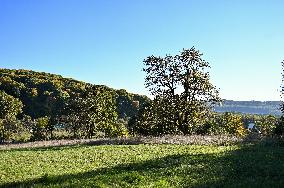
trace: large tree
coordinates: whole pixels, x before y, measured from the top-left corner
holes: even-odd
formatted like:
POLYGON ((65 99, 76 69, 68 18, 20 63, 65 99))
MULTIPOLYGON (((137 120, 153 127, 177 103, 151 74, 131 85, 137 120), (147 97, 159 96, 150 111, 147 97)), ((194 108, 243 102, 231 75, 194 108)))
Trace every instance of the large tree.
POLYGON ((152 119, 157 119, 156 125, 162 128, 162 132, 167 129, 166 133, 171 133, 170 129, 174 132, 179 131, 185 134, 193 133, 202 122, 210 109, 211 105, 219 101, 220 101, 217 88, 210 82, 210 79, 208 69, 210 68, 209 63, 202 59, 202 53, 201 53, 193 47, 190 49, 183 49, 180 54, 174 56, 168 55, 164 57, 149 56, 144 61, 145 68, 143 69, 146 73, 145 84, 154 98, 151 109, 156 109, 151 113, 152 119), (172 127, 169 129, 166 127, 172 127))

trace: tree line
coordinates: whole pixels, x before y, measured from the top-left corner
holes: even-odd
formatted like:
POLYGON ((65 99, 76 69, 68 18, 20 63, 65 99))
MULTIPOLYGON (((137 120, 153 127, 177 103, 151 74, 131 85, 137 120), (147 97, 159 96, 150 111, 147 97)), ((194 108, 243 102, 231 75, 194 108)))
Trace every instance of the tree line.
POLYGON ((138 112, 138 107, 134 105, 134 101, 142 105, 150 100, 148 97, 129 93, 124 90, 115 90, 105 86, 86 83, 56 75, 47 73, 24 70, 18 70, 0 69, 0 142, 15 140, 21 141, 55 139, 59 137, 55 133, 59 131, 67 133, 61 135, 61 137, 84 138, 89 138, 93 137, 98 133, 110 137, 127 135, 126 121, 138 112))
MULTIPOLYGON (((184 49, 177 55, 167 55, 163 57, 149 56, 144 61, 145 85, 153 97, 152 100, 145 96, 129 93, 125 90, 115 90, 105 86, 91 84, 53 74, 24 70, 0 69, 0 142, 13 141, 29 141, 68 138, 79 138, 112 137, 134 135, 190 134, 227 134, 241 136, 248 134, 247 126, 251 122, 255 122, 258 130, 264 135, 269 136, 278 134, 282 135, 284 131, 282 117, 268 116, 252 116, 230 113, 215 113, 213 107, 222 101, 219 95, 219 90, 210 82, 210 64, 203 59, 203 54, 193 47, 189 49, 184 49)), ((284 108, 282 104, 282 113, 284 108)))

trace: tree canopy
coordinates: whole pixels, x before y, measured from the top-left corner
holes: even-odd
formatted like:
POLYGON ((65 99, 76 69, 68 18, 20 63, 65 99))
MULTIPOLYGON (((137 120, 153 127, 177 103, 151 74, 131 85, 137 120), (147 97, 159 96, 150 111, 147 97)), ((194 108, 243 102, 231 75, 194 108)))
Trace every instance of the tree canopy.
POLYGON ((3 91, 0 90, 0 119, 12 118, 17 116, 18 114, 22 112, 23 105, 21 101, 19 99, 12 97, 14 96, 9 95, 3 91))
POLYGON ((104 132, 108 135, 113 135, 112 130, 119 130, 117 121, 120 118, 128 119, 135 115, 138 111, 133 102, 138 101, 142 104, 149 100, 146 96, 128 93, 124 90, 117 90, 101 85, 96 85, 79 81, 69 78, 64 78, 59 75, 52 74, 27 70, 20 70, 0 69, 0 120, 10 116, 17 117, 22 120, 23 126, 26 126, 27 132, 32 131, 33 139, 43 139, 52 138, 55 127, 61 124, 65 126, 66 130, 73 131, 75 138, 79 130, 82 137, 92 137, 96 131, 100 131, 104 132))
POLYGON ((202 59, 202 53, 201 53, 193 47, 190 49, 183 49, 180 54, 174 56, 170 55, 163 57, 149 56, 144 61, 144 70, 146 74, 145 83, 146 86, 154 97, 153 102, 147 107, 148 109, 146 113, 144 110, 144 121, 140 121, 143 124, 150 122, 152 127, 154 126, 158 133, 166 133, 181 132, 185 134, 190 134, 195 132, 198 126, 208 113, 212 104, 220 101, 219 93, 215 86, 210 81, 210 77, 207 69, 210 68, 209 63, 202 59))

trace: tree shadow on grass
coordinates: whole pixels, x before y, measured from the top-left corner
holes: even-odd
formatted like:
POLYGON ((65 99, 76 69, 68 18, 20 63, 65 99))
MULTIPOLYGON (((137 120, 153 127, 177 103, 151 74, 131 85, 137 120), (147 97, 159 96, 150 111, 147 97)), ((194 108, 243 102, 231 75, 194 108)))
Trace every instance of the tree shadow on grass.
POLYGON ((229 151, 222 153, 214 154, 185 154, 169 155, 165 157, 157 158, 136 163, 122 164, 107 168, 101 168, 81 173, 53 176, 47 174, 39 178, 0 185, 0 187, 196 187, 194 188, 208 187, 284 187, 284 148, 275 146, 267 146, 259 144, 242 145, 238 150, 229 151))

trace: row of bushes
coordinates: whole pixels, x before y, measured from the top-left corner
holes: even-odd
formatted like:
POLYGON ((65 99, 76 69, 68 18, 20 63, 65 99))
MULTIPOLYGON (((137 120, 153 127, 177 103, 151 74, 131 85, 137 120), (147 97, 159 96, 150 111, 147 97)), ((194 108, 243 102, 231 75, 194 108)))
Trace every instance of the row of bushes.
MULTIPOLYGON (((89 126, 77 126, 75 131, 71 122, 65 121, 60 118, 58 120, 54 125, 49 117, 44 117, 33 119, 28 116, 23 116, 23 119, 10 118, 0 119, 0 142, 22 142, 42 140, 62 139, 79 138, 89 138, 89 126)), ((213 113, 205 120, 203 124, 196 125, 195 130, 192 134, 211 135, 226 135, 245 136, 252 131, 256 131, 264 136, 284 135, 284 117, 279 118, 271 115, 264 116, 262 115, 246 115, 230 113, 213 113), (253 123, 256 125, 252 129, 248 129, 249 123, 253 123)), ((142 135, 146 136, 151 135, 158 135, 169 134, 172 132, 161 132, 164 130, 151 124, 152 127, 146 126, 145 121, 142 125, 134 118, 128 122, 127 119, 120 119, 111 124, 105 124, 102 126, 96 124, 93 130, 94 133, 91 138, 106 137, 126 137, 130 134, 135 135, 142 135)), ((182 133, 178 132, 176 128, 172 127, 172 131, 168 126, 167 130, 174 132, 177 134, 182 133)))
MULTIPOLYGON (((115 92, 105 87, 91 85, 87 85, 81 92, 68 97, 61 101, 61 106, 57 106, 58 98, 51 97, 47 98, 48 102, 45 106, 46 110, 49 112, 48 115, 40 116, 30 116, 26 114, 24 109, 27 105, 18 98, 8 94, 5 92, 0 90, 0 142, 15 141, 30 141, 41 140, 58 139, 58 137, 71 138, 93 138, 99 133, 108 137, 123 136, 127 135, 127 130, 124 124, 118 121, 118 114, 116 104, 117 96, 115 92), (54 134, 59 132, 61 135, 54 134)), ((40 109, 35 108, 34 112, 40 109)))
MULTIPOLYGON (((0 119, 0 142, 21 142, 34 141, 45 140, 62 139, 79 138, 77 139, 84 138, 88 138, 89 131, 87 126, 82 127, 78 127, 78 130, 76 130, 76 134, 74 137, 74 131, 68 122, 59 122, 54 125, 52 125, 49 117, 43 117, 35 119, 31 119, 29 116, 24 116, 21 120, 14 118, 0 119)), ((95 134, 91 137, 124 137, 128 136, 128 131, 126 127, 126 121, 120 120, 110 125, 106 125, 102 127, 95 127, 94 132, 95 134)))
MULTIPOLYGON (((228 113, 213 113, 209 115, 197 124, 193 126, 191 134, 212 135, 233 135, 242 137, 245 136, 251 132, 256 132, 264 136, 284 135, 284 117, 279 118, 271 115, 248 115, 226 112, 228 113), (252 129, 249 129, 249 125, 252 123, 254 125, 252 129)), ((130 121, 129 126, 130 130, 136 134, 149 135, 177 134, 183 134, 177 126, 167 126, 166 128, 162 125, 145 118, 145 115, 140 117, 136 117, 130 121)))

